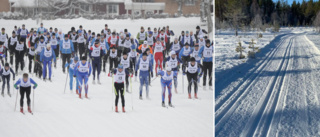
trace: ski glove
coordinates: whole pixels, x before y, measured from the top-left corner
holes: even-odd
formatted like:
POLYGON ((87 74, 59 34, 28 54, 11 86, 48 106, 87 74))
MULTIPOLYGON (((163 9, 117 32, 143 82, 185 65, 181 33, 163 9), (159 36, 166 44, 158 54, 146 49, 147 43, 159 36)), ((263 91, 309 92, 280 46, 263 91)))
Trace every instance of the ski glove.
POLYGON ((73 75, 73 77, 76 77, 76 75, 73 75))
POLYGON ((34 90, 37 86, 37 85, 36 83, 33 87, 34 90))
POLYGON ((15 88, 18 89, 17 85, 14 85, 15 88))

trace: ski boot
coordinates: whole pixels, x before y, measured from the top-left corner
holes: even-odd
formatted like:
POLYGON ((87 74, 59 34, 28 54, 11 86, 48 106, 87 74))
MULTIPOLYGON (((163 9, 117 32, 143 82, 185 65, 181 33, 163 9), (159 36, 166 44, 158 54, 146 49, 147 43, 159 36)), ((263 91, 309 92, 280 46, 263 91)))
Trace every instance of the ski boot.
POLYGON ((32 113, 30 106, 29 108, 28 106, 28 112, 31 113, 32 113))
POLYGON ((134 81, 137 82, 137 76, 135 76, 134 81))
POLYGON ((20 112, 24 114, 23 107, 21 107, 20 110, 20 112))
POLYGON ((208 87, 210 88, 208 89, 213 90, 213 87, 211 86, 208 87))
POLYGON ((109 71, 108 76, 109 78, 111 76, 109 71))
POLYGON ((81 99, 81 94, 79 94, 79 98, 81 99))
POLYGON ((197 94, 196 92, 194 95, 195 100, 196 99, 198 99, 197 94))
POLYGON ((139 98, 141 100, 143 100, 142 95, 140 95, 139 98))
POLYGON ((52 82, 50 77, 49 80, 51 82, 52 82))
POLYGON ((86 97, 88 100, 87 92, 85 95, 85 99, 86 97))
POLYGON ((172 103, 170 102, 169 101, 169 106, 172 107, 173 107, 172 103))
POLYGON ((9 93, 7 93, 10 98, 11 96, 11 95, 9 91, 7 92, 9 93))
POLYGON ((79 94, 78 89, 76 89, 76 94, 79 94))
POLYGON ((118 108, 119 107, 115 106, 115 112, 119 113, 118 112, 118 108))
POLYGON ((99 79, 98 78, 98 82, 97 83, 101 85, 101 83, 99 79))
POLYGON ((4 92, 1 92, 1 94, 4 98, 4 92))
POLYGON ((175 88, 175 93, 178 93, 177 88, 175 88))
POLYGON ((93 80, 92 84, 95 84, 95 80, 93 80))
POLYGON ((162 107, 166 107, 164 101, 162 103, 162 107))
POLYGON ((46 80, 47 79, 43 78, 43 81, 46 82, 46 80))
POLYGON ((204 90, 206 90, 206 86, 204 84, 203 89, 204 90))
POLYGON ((126 111, 125 112, 125 107, 122 107, 122 112, 125 113, 126 111))
POLYGON ((191 99, 191 93, 188 93, 188 99, 191 99))

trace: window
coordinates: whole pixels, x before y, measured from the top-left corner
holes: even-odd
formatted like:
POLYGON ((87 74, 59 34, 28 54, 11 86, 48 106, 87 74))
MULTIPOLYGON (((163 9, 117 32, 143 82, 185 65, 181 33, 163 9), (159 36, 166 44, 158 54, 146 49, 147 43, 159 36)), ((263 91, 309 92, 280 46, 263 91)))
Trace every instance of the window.
POLYGON ((195 4, 195 0, 185 0, 185 5, 188 6, 194 6, 195 4))
POLYGON ((111 14, 117 14, 118 12, 118 5, 114 4, 110 4, 112 5, 108 5, 108 13, 111 14))

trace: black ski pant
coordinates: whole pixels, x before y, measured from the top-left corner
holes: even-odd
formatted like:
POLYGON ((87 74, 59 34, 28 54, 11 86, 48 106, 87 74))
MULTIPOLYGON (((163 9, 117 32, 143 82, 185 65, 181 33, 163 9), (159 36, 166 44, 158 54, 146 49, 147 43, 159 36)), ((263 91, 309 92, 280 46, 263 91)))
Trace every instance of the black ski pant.
POLYGON ((38 73, 39 78, 41 78, 42 74, 42 65, 40 61, 40 56, 38 53, 36 56, 36 60, 34 64, 34 71, 37 75, 38 73))
POLYGON ((9 46, 10 60, 10 64, 12 67, 13 63, 13 58, 15 51, 14 47, 15 48, 14 46, 9 46))
MULTIPOLYGON (((64 53, 61 54, 62 58, 62 68, 64 73, 65 71, 65 66, 66 62, 70 63, 71 55, 72 54, 62 54, 64 53)), ((68 69, 69 71, 69 66, 68 69)))
POLYGON ((31 86, 29 87, 20 87, 20 96, 21 94, 20 103, 20 107, 22 108, 23 107, 24 95, 26 94, 27 99, 27 103, 28 107, 30 107, 30 103, 31 101, 30 96, 31 90, 31 86))
POLYGON ((203 80, 203 86, 206 86, 206 82, 207 72, 208 74, 209 82, 209 86, 212 86, 212 76, 213 62, 203 62, 203 73, 204 71, 203 80))
POLYGON ((190 59, 190 56, 181 56, 182 60, 183 64, 182 62, 183 65, 187 63, 190 59))
POLYGON ((121 96, 121 100, 122 106, 123 108, 125 106, 124 91, 124 83, 114 83, 115 90, 116 92, 115 93, 116 97, 115 102, 115 106, 118 106, 119 94, 121 96))
POLYGON ((15 54, 15 66, 16 64, 15 71, 17 75, 18 71, 19 65, 20 63, 21 72, 23 70, 24 66, 24 52, 20 51, 16 51, 15 54))
POLYGON ((77 42, 73 42, 74 48, 74 56, 78 56, 78 46, 77 42))
POLYGON ((106 69, 106 64, 108 59, 108 55, 107 54, 102 57, 103 59, 103 70, 105 73, 106 69))
POLYGON ((112 68, 117 68, 118 64, 118 58, 111 58, 110 56, 109 60, 109 64, 110 62, 109 67, 109 72, 110 72, 112 68))
MULTIPOLYGON (((130 69, 135 70, 136 61, 136 57, 132 57, 132 59, 130 56, 130 69)), ((135 76, 137 76, 137 73, 135 71, 135 76)))
MULTIPOLYGON (((28 55, 29 61, 29 68, 28 66, 29 73, 31 73, 32 67, 32 63, 34 59, 34 56, 30 55, 28 55)), ((34 71, 35 73, 35 70, 34 71)))
POLYGON ((7 89, 9 94, 10 90, 10 84, 9 86, 10 78, 10 74, 8 75, 2 75, 2 83, 3 81, 2 89, 2 93, 4 93, 5 84, 7 84, 7 89))
POLYGON ((80 57, 81 59, 84 55, 86 58, 86 47, 84 43, 79 43, 77 44, 78 46, 80 57))
POLYGON ((197 82, 197 78, 198 80, 197 73, 191 73, 187 72, 188 86, 188 93, 191 93, 191 87, 193 83, 194 85, 194 91, 196 94, 198 89, 197 82))

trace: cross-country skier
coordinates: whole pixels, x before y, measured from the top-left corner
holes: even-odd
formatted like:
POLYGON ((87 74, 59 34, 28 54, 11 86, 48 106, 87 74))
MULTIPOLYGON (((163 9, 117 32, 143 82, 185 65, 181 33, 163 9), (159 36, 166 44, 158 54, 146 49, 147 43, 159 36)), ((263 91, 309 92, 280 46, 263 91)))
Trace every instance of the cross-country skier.
POLYGON ((27 73, 24 73, 23 76, 23 78, 20 78, 14 85, 15 88, 18 89, 19 89, 20 86, 20 96, 21 94, 20 103, 20 112, 23 113, 24 113, 23 107, 23 103, 25 94, 26 94, 28 110, 29 113, 32 113, 30 104, 31 100, 30 98, 31 90, 31 84, 35 85, 33 87, 34 90, 37 86, 37 83, 32 79, 29 77, 27 73))
POLYGON ((129 53, 131 49, 131 47, 134 43, 133 39, 130 39, 130 35, 128 34, 126 34, 126 38, 122 41, 124 49, 123 48, 123 52, 129 53))
POLYGON ((125 112, 125 108, 124 87, 125 77, 129 76, 130 75, 128 71, 129 70, 124 69, 123 65, 121 64, 119 64, 117 69, 114 69, 113 71, 114 75, 114 79, 115 95, 116 95, 115 102, 115 112, 118 112, 118 106, 119 94, 121 98, 122 107, 122 111, 125 112))
MULTIPOLYGON (((49 42, 51 45, 52 51, 53 49, 56 57, 56 60, 59 59, 59 40, 56 38, 55 33, 52 33, 52 35, 49 42)), ((54 66, 56 69, 56 62, 54 62, 54 66)))
POLYGON ((64 37, 64 40, 61 40, 59 46, 60 44, 60 51, 62 58, 62 63, 63 73, 65 73, 65 67, 64 67, 66 63, 66 62, 70 62, 71 54, 74 54, 74 49, 72 41, 69 38, 68 40, 68 36, 67 33, 64 37))
MULTIPOLYGON (((166 58, 166 62, 163 63, 167 64, 176 74, 179 70, 180 63, 182 63, 182 62, 177 56, 175 53, 175 51, 171 51, 170 54, 170 56, 166 58)), ((173 79, 174 81, 175 92, 177 93, 177 89, 178 85, 177 77, 176 77, 173 79)))
POLYGON ((11 67, 10 69, 9 63, 6 63, 4 68, 1 69, 0 74, 2 78, 2 82, 3 82, 1 95, 4 96, 4 92, 5 84, 7 84, 7 88, 8 92, 7 92, 10 97, 11 97, 10 90, 10 83, 9 85, 10 81, 10 71, 13 75, 13 80, 15 80, 15 74, 13 70, 12 69, 11 67))
POLYGON ((210 45, 210 40, 207 40, 206 42, 206 46, 203 46, 200 50, 198 54, 199 57, 204 59, 202 60, 203 64, 203 69, 204 73, 203 80, 203 88, 205 91, 206 87, 206 81, 207 75, 208 73, 209 83, 209 89, 213 90, 212 85, 212 77, 213 61, 213 47, 214 46, 210 45))
POLYGON ((150 49, 150 53, 153 54, 153 50, 151 50, 152 47, 148 45, 147 41, 144 41, 143 44, 142 44, 139 46, 137 51, 141 54, 145 52, 147 50, 145 49, 150 49))
POLYGON ((69 39, 71 39, 72 42, 74 47, 74 55, 77 56, 78 56, 78 49, 77 40, 78 34, 77 36, 75 29, 74 31, 73 29, 71 34, 70 32, 69 39))
POLYGON ((115 47, 117 42, 119 38, 120 37, 115 35, 117 34, 114 32, 112 32, 112 36, 108 38, 108 43, 110 47, 115 47))
POLYGON ((110 48, 108 43, 106 39, 105 40, 105 35, 103 36, 101 36, 100 43, 100 45, 104 51, 105 52, 102 58, 103 62, 102 60, 103 72, 106 72, 106 68, 105 70, 107 59, 108 61, 108 56, 107 52, 108 52, 110 48))
POLYGON ((163 70, 163 64, 162 66, 163 60, 163 52, 165 49, 165 45, 164 47, 163 43, 160 42, 160 38, 157 38, 157 42, 155 43, 154 44, 152 48, 154 49, 154 53, 155 65, 156 63, 155 67, 155 71, 157 75, 157 71, 160 67, 161 70, 163 70))
MULTIPOLYGON (((121 64, 123 68, 124 69, 128 71, 132 74, 132 70, 130 66, 130 58, 129 60, 127 52, 124 52, 120 60, 119 64, 121 64)), ((127 74, 125 78, 126 82, 126 92, 129 92, 129 87, 128 89, 129 85, 129 77, 127 74)))
POLYGON ((185 43, 188 43, 190 47, 193 47, 193 43, 194 41, 190 35, 189 36, 189 31, 186 31, 186 33, 182 38, 181 40, 180 38, 181 42, 181 43, 183 46, 187 44, 185 43))
POLYGON ((147 36, 147 32, 144 30, 144 26, 143 28, 142 26, 139 33, 138 31, 137 38, 139 41, 139 45, 143 44, 147 36))
POLYGON ((112 46, 108 53, 109 59, 109 71, 108 75, 110 78, 110 73, 112 69, 113 68, 117 68, 119 59, 120 59, 121 53, 119 53, 119 52, 114 45, 113 48, 112 46))
POLYGON ((2 28, 1 31, 0 38, 0 42, 3 42, 5 47, 7 47, 7 44, 8 36, 5 32, 5 28, 2 28))
POLYGON ((95 84, 95 75, 96 77, 95 73, 97 70, 97 76, 98 84, 102 84, 100 82, 101 63, 103 62, 101 62, 103 55, 104 57, 105 51, 102 47, 101 48, 100 41, 98 39, 96 39, 94 45, 90 47, 90 52, 89 54, 92 61, 93 75, 93 84, 95 84))
POLYGON ((16 45, 19 39, 18 38, 15 33, 15 31, 13 31, 12 34, 13 35, 9 38, 8 43, 8 47, 10 55, 10 64, 13 65, 13 58, 16 45))
MULTIPOLYGON (((1 64, 4 65, 3 57, 4 58, 6 59, 7 55, 7 49, 4 45, 3 42, 0 42, 0 56, 1 64)), ((7 60, 6 61, 7 63, 7 60)))
POLYGON ((161 80, 160 83, 161 81, 162 93, 162 106, 165 107, 165 97, 166 87, 168 90, 168 104, 170 107, 174 107, 173 106, 171 102, 172 96, 172 80, 175 78, 177 78, 177 72, 175 71, 172 72, 172 70, 170 66, 167 66, 166 69, 166 71, 159 70, 158 74, 157 72, 157 78, 159 74, 161 76, 161 80))
POLYGON ((142 56, 142 58, 139 58, 136 64, 135 71, 137 72, 138 68, 140 70, 139 74, 140 82, 140 86, 139 91, 140 89, 139 99, 143 100, 142 96, 142 93, 143 85, 147 86, 146 87, 146 97, 149 98, 149 71, 151 71, 153 73, 152 65, 150 61, 149 62, 147 53, 143 53, 142 56))
POLYGON ((204 36, 204 34, 207 34, 207 31, 203 29, 200 28, 200 26, 197 26, 196 29, 196 35, 195 33, 196 39, 200 38, 200 36, 204 36))
POLYGON ((46 47, 47 43, 44 42, 44 38, 42 37, 40 37, 40 41, 38 41, 35 45, 35 49, 36 49, 35 51, 36 55, 35 60, 35 65, 34 69, 36 70, 34 70, 39 77, 40 79, 42 75, 42 66, 40 60, 40 54, 42 50, 46 47))
POLYGON ((190 55, 192 52, 192 50, 188 43, 187 42, 181 50, 180 49, 179 55, 179 59, 183 61, 183 65, 184 64, 189 61, 190 57, 190 55))
POLYGON ((153 33, 154 32, 150 31, 149 30, 148 35, 145 40, 147 41, 147 43, 150 47, 154 46, 155 41, 156 43, 156 38, 153 37, 153 33))
POLYGON ((40 26, 37 31, 41 33, 47 32, 47 29, 43 27, 43 23, 41 23, 40 26))
POLYGON ((19 43, 16 44, 15 51, 15 65, 16 65, 15 69, 16 75, 18 75, 18 71, 19 65, 20 64, 21 71, 23 70, 25 62, 24 64, 24 56, 27 50, 26 43, 25 44, 26 40, 23 39, 25 38, 20 38, 19 43))
MULTIPOLYGON (((28 53, 29 65, 28 69, 30 74, 31 74, 32 64, 33 61, 35 57, 35 50, 34 45, 30 45, 32 46, 28 49, 28 53)), ((35 68, 34 71, 35 73, 35 68)))
MULTIPOLYGON (((136 46, 134 43, 131 47, 131 49, 129 53, 128 54, 128 55, 130 59, 130 68, 133 70, 135 70, 135 67, 137 58, 138 54, 137 56, 138 53, 136 51, 136 46)), ((134 75, 135 73, 135 81, 137 81, 137 72, 135 71, 134 75)))
POLYGON ((55 54, 51 47, 51 46, 50 42, 48 45, 47 43, 47 47, 43 49, 40 55, 40 61, 41 61, 43 65, 43 69, 42 74, 43 72, 43 79, 45 82, 46 78, 47 71, 47 67, 48 65, 49 75, 49 81, 51 81, 52 67, 52 61, 53 59, 54 63, 56 63, 56 59, 55 54))
POLYGON ((78 62, 75 67, 73 73, 74 71, 74 77, 76 77, 76 75, 79 82, 79 98, 81 99, 82 84, 83 86, 84 84, 85 94, 85 98, 88 98, 88 77, 90 77, 92 69, 91 64, 88 62, 87 61, 86 57, 82 57, 81 60, 81 62, 78 62))
POLYGON ((194 98, 198 99, 197 95, 198 87, 197 83, 198 79, 202 74, 202 65, 197 63, 194 57, 191 57, 190 61, 183 66, 183 75, 187 74, 188 84, 188 98, 191 99, 191 87, 193 83, 194 85, 194 98))
POLYGON ((70 89, 72 92, 73 88, 73 79, 75 76, 76 86, 76 94, 79 94, 78 89, 79 91, 79 82, 77 76, 77 74, 75 74, 74 69, 77 63, 78 63, 79 57, 76 56, 76 58, 75 56, 73 60, 72 58, 70 63, 66 63, 65 67, 68 67, 69 65, 69 70, 70 84, 69 82, 70 86, 70 89))
POLYGON ((78 31, 77 43, 79 51, 80 56, 78 57, 83 58, 81 57, 86 56, 86 47, 85 44, 86 46, 86 41, 87 37, 85 35, 84 36, 82 31, 78 31))
POLYGON ((176 55, 179 56, 179 53, 182 47, 180 41, 179 43, 178 38, 174 38, 174 40, 175 41, 171 42, 170 47, 171 51, 175 51, 176 55))
POLYGON ((18 30, 17 34, 15 35, 18 35, 18 38, 23 38, 27 39, 27 38, 29 34, 28 30, 25 28, 25 24, 22 24, 22 28, 18 30))

